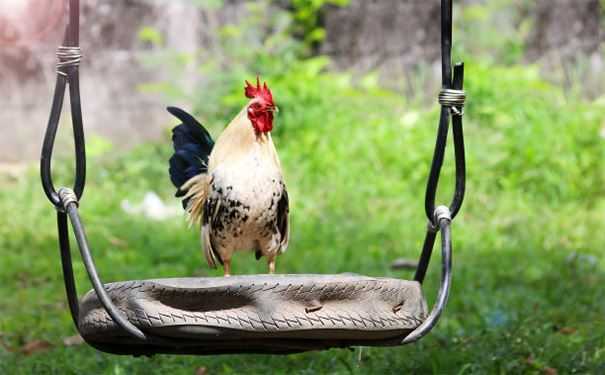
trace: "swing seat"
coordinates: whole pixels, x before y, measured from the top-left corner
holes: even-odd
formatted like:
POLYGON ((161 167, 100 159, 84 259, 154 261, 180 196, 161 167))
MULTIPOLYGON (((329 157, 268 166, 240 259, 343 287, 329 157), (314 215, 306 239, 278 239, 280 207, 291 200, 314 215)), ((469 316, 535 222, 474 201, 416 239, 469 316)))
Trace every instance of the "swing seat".
POLYGON ((204 354, 251 353, 284 354, 337 347, 397 345, 427 318, 427 307, 419 282, 387 278, 368 277, 350 274, 335 275, 260 275, 224 277, 158 279, 118 282, 104 285, 108 294, 114 304, 131 323, 157 339, 141 342, 128 335, 111 319, 92 289, 81 300, 78 321, 78 328, 86 342, 98 349, 115 354, 148 355, 159 353, 204 354))
POLYGON ((86 176, 86 158, 79 85, 79 66, 81 59, 79 44, 79 0, 69 0, 69 23, 66 30, 64 44, 58 48, 57 78, 51 111, 43 143, 40 164, 41 181, 46 196, 57 210, 57 226, 64 282, 69 310, 79 332, 89 345, 106 352, 131 355, 260 353, 283 354, 338 347, 403 345, 418 341, 434 328, 446 306, 451 286, 452 260, 451 222, 460 210, 464 198, 466 170, 462 121, 465 94, 463 90, 464 67, 462 63, 451 65, 452 26, 452 0, 441 0, 441 23, 442 89, 439 95, 441 110, 436 142, 425 195, 425 212, 428 222, 414 281, 360 276, 352 274, 330 275, 256 275, 225 278, 181 278, 118 282, 104 285, 99 277, 79 212, 80 200, 84 191, 86 176), (73 188, 56 189, 52 179, 51 162, 65 94, 67 86, 69 90, 75 157, 75 175, 73 188), (455 192, 449 206, 435 206, 435 200, 451 118, 456 170, 455 192), (441 234, 441 280, 435 302, 429 314, 421 288, 429 264, 437 234, 441 234), (70 223, 80 251, 81 258, 94 289, 78 301, 69 237, 70 223))

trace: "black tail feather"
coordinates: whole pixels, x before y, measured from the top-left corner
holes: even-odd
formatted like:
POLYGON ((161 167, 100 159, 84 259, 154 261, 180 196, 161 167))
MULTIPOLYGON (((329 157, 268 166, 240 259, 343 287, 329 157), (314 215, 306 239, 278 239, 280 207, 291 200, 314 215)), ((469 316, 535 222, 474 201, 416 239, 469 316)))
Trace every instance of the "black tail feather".
MULTIPOLYGON (((183 122, 172 130, 172 138, 174 149, 174 153, 169 161, 169 172, 171 180, 177 189, 176 196, 183 196, 186 192, 180 190, 181 186, 190 179, 195 176, 207 172, 207 167, 208 159, 214 145, 214 142, 205 128, 194 118, 190 114, 179 108, 175 107, 167 107, 168 111, 183 122)), ((186 206, 187 202, 183 201, 183 205, 186 206)))

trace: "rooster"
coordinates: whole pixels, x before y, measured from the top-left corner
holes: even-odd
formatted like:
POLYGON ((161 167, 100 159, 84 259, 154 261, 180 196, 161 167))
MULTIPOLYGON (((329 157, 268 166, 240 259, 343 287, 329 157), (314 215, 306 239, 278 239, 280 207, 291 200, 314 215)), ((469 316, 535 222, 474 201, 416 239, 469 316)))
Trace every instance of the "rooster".
POLYGON ((245 80, 245 96, 250 100, 225 129, 215 144, 206 129, 188 113, 176 107, 166 109, 183 123, 174 128, 172 137, 174 153, 169 162, 169 171, 172 183, 177 187, 176 197, 181 197, 191 223, 201 223, 201 240, 206 261, 211 268, 216 268, 218 262, 224 266, 224 276, 231 276, 231 262, 234 252, 242 250, 254 250, 257 261, 263 256, 267 257, 269 273, 274 273, 276 257, 287 250, 289 236, 289 202, 278 156, 271 137, 276 109, 270 89, 257 78, 256 87, 245 80))

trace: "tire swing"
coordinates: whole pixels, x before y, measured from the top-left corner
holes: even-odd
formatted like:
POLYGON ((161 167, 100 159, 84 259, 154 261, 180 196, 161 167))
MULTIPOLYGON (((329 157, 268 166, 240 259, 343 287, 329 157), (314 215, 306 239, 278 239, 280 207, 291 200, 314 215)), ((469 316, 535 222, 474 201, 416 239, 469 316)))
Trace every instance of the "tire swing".
POLYGON ((52 106, 41 153, 41 180, 46 195, 57 211, 58 235, 65 289, 72 318, 77 329, 87 343, 98 350, 114 354, 151 355, 158 353, 185 354, 263 353, 282 354, 349 346, 394 346, 415 342, 427 334, 437 323, 446 304, 450 288, 452 264, 451 223, 461 207, 465 186, 465 161, 462 122, 464 100, 462 63, 451 65, 452 0, 441 0, 442 89, 439 95, 441 110, 436 143, 425 195, 425 212, 428 219, 427 231, 414 280, 410 281, 345 274, 335 275, 258 275, 222 277, 157 279, 126 281, 103 284, 98 274, 78 210, 84 188, 86 168, 84 135, 80 100, 78 67, 81 59, 79 44, 79 0, 70 0, 68 24, 63 45, 58 48, 57 79, 52 106), (75 182, 73 187, 55 190, 51 176, 51 159, 65 92, 67 85, 69 89, 75 150, 75 182), (450 115, 452 120, 456 173, 455 192, 450 206, 435 206, 435 197, 449 129, 450 115), (441 235, 442 266, 440 286, 434 307, 428 312, 421 286, 425 276, 438 231, 441 235), (74 278, 68 230, 68 217, 77 242, 83 262, 93 287, 79 302, 74 278))

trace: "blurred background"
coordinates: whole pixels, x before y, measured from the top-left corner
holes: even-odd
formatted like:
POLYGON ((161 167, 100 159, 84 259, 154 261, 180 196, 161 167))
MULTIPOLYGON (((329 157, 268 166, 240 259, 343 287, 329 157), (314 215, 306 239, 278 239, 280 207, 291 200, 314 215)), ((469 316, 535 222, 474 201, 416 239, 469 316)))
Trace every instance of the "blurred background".
MULTIPOLYGON (((201 89, 210 80, 224 82, 246 70, 269 74, 280 67, 254 67, 254 55, 262 54, 280 59, 297 57, 327 56, 330 69, 351 72, 356 81, 364 74, 377 72, 382 85, 411 97, 433 101, 439 77, 439 1, 351 1, 339 0, 317 1, 160 1, 130 0, 126 1, 90 0, 82 4, 82 47, 85 54, 82 83, 84 110, 88 133, 102 136, 117 146, 132 146, 150 139, 158 139, 168 120, 162 107, 166 101, 160 94, 171 94, 175 99, 189 105, 209 100, 201 89)), ((456 57, 472 64, 487 62, 505 65, 524 64, 539 67, 545 79, 558 86, 575 89, 591 99, 603 93, 604 75, 602 18, 599 0, 512 1, 500 0, 490 1, 460 0, 456 20, 456 57)), ((0 90, 3 94, 4 108, 1 114, 0 162, 19 162, 38 159, 40 135, 47 119, 54 78, 54 53, 62 38, 64 27, 64 0, 3 0, 0 10, 0 90)))
MULTIPOLYGON (((605 2, 601 0, 454 0, 454 61, 465 61, 468 190, 465 204, 454 225, 454 289, 444 317, 433 334, 416 345, 402 348, 303 354, 281 358, 262 356, 206 358, 162 356, 151 359, 122 358, 97 353, 78 342, 67 311, 59 267, 53 210, 41 191, 36 167, 55 80, 55 53, 66 23, 65 0, 0 0, 0 265, 0 373, 222 373, 581 373, 605 373, 605 263, 603 257, 605 202, 605 2)), ((82 0, 81 13, 81 85, 90 174, 81 209, 104 281, 159 277, 220 275, 203 265, 196 231, 187 227, 167 175, 171 127, 176 123, 163 108, 173 104, 191 110, 215 137, 244 104, 243 81, 260 75, 271 87, 280 110, 274 134, 291 193, 293 229, 291 250, 278 261, 278 272, 363 273, 368 275, 412 278, 412 271, 390 269, 395 258, 416 259, 425 229, 423 197, 438 119, 437 95, 440 85, 440 1, 402 0, 82 0)), ((64 111, 56 148, 55 177, 59 183, 70 183, 72 147, 68 111, 64 111)), ((451 154, 444 166, 439 199, 448 199, 453 181, 451 154)), ((235 260, 235 273, 261 273, 265 266, 243 256, 235 260)), ((435 261, 424 293, 433 302, 439 267, 435 261)), ((76 257, 76 271, 81 293, 88 289, 86 276, 76 257)))

